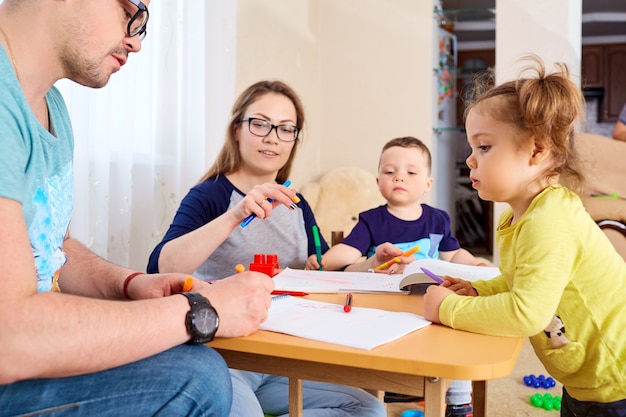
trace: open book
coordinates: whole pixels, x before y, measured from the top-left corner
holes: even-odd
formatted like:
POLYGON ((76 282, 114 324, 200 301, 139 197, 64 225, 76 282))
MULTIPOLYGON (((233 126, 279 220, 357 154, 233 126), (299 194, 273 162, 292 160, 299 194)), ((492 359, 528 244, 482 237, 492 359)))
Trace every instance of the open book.
POLYGON ((427 275, 419 268, 425 268, 439 276, 451 276, 471 281, 491 279, 499 275, 499 269, 495 267, 473 266, 453 263, 435 259, 421 259, 406 265, 403 274, 394 274, 357 272, 298 270, 287 268, 280 273, 274 276, 275 290, 315 293, 359 292, 400 293, 422 293, 428 285, 439 284, 427 275))

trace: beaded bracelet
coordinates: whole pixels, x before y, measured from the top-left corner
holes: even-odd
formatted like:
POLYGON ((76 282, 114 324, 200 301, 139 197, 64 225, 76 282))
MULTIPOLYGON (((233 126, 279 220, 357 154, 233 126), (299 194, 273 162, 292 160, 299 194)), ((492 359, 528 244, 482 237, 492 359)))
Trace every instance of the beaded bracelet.
POLYGON ((130 299, 130 298, 127 291, 128 291, 128 286, 131 280, 137 276, 140 275, 145 274, 142 272, 136 272, 131 274, 125 279, 125 280, 123 284, 123 296, 124 294, 125 298, 130 299))

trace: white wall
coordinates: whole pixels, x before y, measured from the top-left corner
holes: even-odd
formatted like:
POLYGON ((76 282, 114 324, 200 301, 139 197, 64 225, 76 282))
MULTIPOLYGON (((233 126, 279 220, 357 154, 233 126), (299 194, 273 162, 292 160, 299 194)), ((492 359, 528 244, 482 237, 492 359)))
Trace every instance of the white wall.
POLYGON ((304 103, 308 119, 303 146, 297 158, 293 179, 296 187, 315 179, 332 168, 348 165, 358 166, 375 174, 381 148, 387 140, 400 136, 413 135, 430 144, 432 135, 432 97, 434 93, 432 51, 436 44, 434 34, 433 1, 391 0, 238 0, 236 94, 254 82, 266 78, 281 79, 291 85, 300 95, 304 103))
MULTIPOLYGON (((547 2, 543 0, 496 0, 496 83, 499 84, 517 77, 525 64, 520 61, 520 57, 529 53, 533 53, 539 56, 544 62, 548 70, 553 70, 552 62, 563 62, 568 65, 574 81, 580 82, 582 26, 582 0, 554 0, 547 2)), ((502 203, 495 203, 494 207, 493 230, 496 230, 498 221, 502 213, 507 206, 502 203)), ((494 262, 498 262, 499 258, 497 248, 494 241, 494 262)))

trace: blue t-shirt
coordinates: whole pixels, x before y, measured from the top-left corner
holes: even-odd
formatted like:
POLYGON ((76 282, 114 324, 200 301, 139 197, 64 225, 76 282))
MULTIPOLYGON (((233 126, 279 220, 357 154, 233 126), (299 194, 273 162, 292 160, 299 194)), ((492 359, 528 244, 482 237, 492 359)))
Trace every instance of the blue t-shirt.
MULTIPOLYGON (((298 194, 301 201, 293 211, 282 205, 276 206, 273 210, 271 216, 265 219, 255 219, 244 228, 238 227, 227 238, 193 274, 203 280, 219 279, 232 275, 235 271, 235 266, 240 263, 247 266, 253 260, 254 254, 277 254, 280 268, 288 267, 302 269, 305 265, 308 256, 315 253, 315 245, 311 227, 316 224, 312 210, 302 195, 298 194)), ((233 207, 246 196, 239 190, 224 176, 220 176, 209 179, 193 187, 184 198, 165 236, 150 255, 147 271, 151 273, 159 272, 158 261, 163 245, 172 240, 201 227, 218 217, 233 207)), ((329 247, 321 235, 322 252, 329 247)))
POLYGON ((69 224, 73 207, 73 177, 72 160, 74 141, 70 120, 63 98, 55 87, 51 88, 46 95, 49 112, 51 134, 41 125, 30 108, 4 49, 0 47, 0 165, 2 172, 0 183, 0 196, 12 199, 21 203, 36 266, 39 292, 51 290, 53 276, 66 261, 66 257, 62 250, 62 246, 69 224))
POLYGON ((400 219, 392 215, 387 209, 386 205, 382 205, 359 214, 359 221, 342 243, 354 247, 367 257, 373 256, 378 245, 389 241, 400 249, 405 251, 417 245, 421 249, 413 255, 416 259, 431 258, 439 258, 439 251, 445 252, 460 249, 460 245, 457 239, 451 233, 449 215, 444 211, 422 204, 422 214, 419 219, 410 221, 400 219))

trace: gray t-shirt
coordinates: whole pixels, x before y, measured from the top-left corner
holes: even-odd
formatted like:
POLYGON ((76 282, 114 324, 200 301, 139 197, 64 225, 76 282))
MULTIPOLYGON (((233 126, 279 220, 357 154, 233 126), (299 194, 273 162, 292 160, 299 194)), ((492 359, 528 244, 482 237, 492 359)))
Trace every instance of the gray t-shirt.
MULTIPOLYGON (((315 220, 311 209, 303 196, 299 195, 301 199, 294 211, 282 205, 276 206, 273 210, 271 216, 265 219, 256 218, 244 228, 237 227, 227 238, 193 274, 204 281, 219 279, 235 274, 235 265, 241 263, 248 269, 256 254, 277 254, 280 268, 304 268, 308 256, 315 253, 315 248, 312 230, 315 220)), ((244 194, 233 185, 224 175, 211 178, 193 187, 181 202, 173 221, 163 239, 151 254, 147 270, 151 273, 159 272, 158 261, 161 249, 167 242, 201 227, 223 214, 244 198, 244 194)), ((322 253, 329 247, 321 236, 322 253)))

